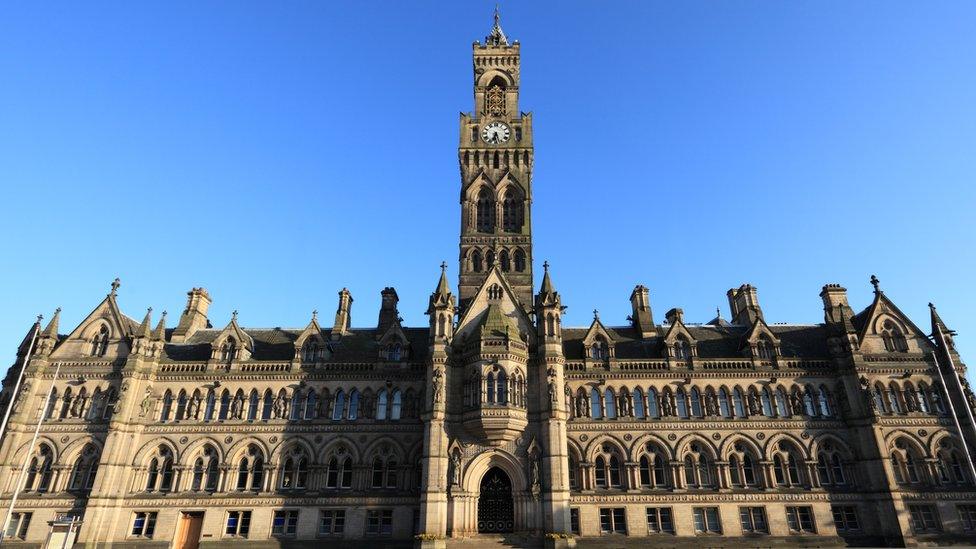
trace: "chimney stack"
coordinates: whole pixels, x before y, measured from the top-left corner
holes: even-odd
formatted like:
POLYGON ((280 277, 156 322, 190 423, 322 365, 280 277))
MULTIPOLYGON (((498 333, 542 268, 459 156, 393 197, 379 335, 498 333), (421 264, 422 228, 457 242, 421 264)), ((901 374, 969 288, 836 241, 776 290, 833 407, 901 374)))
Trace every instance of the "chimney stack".
POLYGON ((187 294, 188 296, 187 305, 181 316, 178 324, 172 334, 171 340, 175 343, 183 343, 190 339, 195 332, 209 327, 209 322, 207 318, 207 312, 212 301, 206 289, 201 287, 192 289, 187 294))
POLYGON ((347 334, 351 326, 351 307, 353 300, 351 294, 347 288, 343 288, 339 293, 339 302, 331 334, 332 341, 337 340, 342 336, 347 334))
POLYGON ((744 284, 737 289, 732 289, 728 290, 727 294, 730 306, 733 324, 748 325, 752 325, 758 320, 763 318, 763 314, 758 301, 757 289, 753 286, 749 284, 744 284))
POLYGON ((632 311, 631 320, 635 329, 640 333, 641 338, 653 337, 656 333, 649 298, 649 291, 644 285, 637 285, 631 295, 630 299, 632 306, 632 311))
POLYGON ((384 335, 391 325, 399 322, 399 316, 397 308, 398 300, 398 296, 394 288, 390 287, 385 287, 381 293, 381 308, 379 314, 377 329, 377 337, 384 335))
POLYGON ((847 289, 837 284, 825 284, 820 294, 824 305, 825 322, 829 324, 834 323, 842 323, 850 321, 853 316, 853 312, 849 305, 847 295, 847 289))

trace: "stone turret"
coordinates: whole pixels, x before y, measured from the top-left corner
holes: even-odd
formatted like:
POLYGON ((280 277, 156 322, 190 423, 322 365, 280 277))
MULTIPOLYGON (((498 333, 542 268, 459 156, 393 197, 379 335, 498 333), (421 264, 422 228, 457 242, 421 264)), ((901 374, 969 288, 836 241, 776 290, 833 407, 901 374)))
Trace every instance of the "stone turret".
POLYGON ((758 301, 757 289, 753 286, 749 284, 744 284, 737 289, 731 289, 727 292, 732 318, 732 323, 737 324, 751 326, 759 319, 763 319, 763 314, 758 301))
POLYGON ((431 340, 435 342, 448 342, 453 336, 453 330, 454 316, 456 309, 454 296, 451 292, 446 273, 447 263, 441 263, 441 274, 436 289, 430 296, 428 309, 425 313, 429 315, 431 340))
POLYGON ((175 343, 183 343, 190 339, 194 333, 202 329, 210 328, 210 324, 207 317, 207 313, 212 301, 206 289, 201 287, 192 289, 187 294, 188 298, 187 305, 180 318, 178 325, 174 330, 171 337, 171 341, 175 343))

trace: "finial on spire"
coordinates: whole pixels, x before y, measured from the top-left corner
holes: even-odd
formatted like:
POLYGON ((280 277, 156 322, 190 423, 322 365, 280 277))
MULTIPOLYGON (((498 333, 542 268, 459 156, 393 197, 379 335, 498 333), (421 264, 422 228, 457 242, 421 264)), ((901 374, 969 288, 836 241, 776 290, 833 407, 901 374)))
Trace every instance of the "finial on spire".
POLYGON ((549 265, 548 261, 544 261, 543 265, 545 273, 546 272, 548 272, 549 266, 549 265))
POLYGON ((43 315, 42 314, 38 314, 36 318, 36 322, 39 326, 42 321, 43 319, 43 315))
POLYGON ((494 21, 495 25, 498 25, 500 20, 500 16, 499 5, 498 3, 495 4, 494 17, 494 21))
POLYGON ((934 311, 936 310, 936 308, 932 302, 929 302, 928 305, 931 310, 934 311))
POLYGON ((121 284, 120 280, 117 276, 111 284, 111 290, 110 294, 111 296, 115 296, 117 295, 117 291, 121 284))
POLYGON ((153 309, 151 306, 149 307, 147 307, 147 313, 151 313, 153 309))
POLYGON ((599 320, 599 313, 598 309, 595 309, 593 310, 594 320, 599 320))
POLYGON ((446 272, 446 270, 448 266, 446 262, 447 261, 442 261, 442 263, 440 265, 442 272, 446 272))
POLYGON ((493 18, 494 18, 494 24, 490 34, 486 38, 486 45, 501 46, 508 46, 509 44, 507 38, 502 30, 500 26, 500 13, 498 5, 497 3, 496 5, 493 18))
POLYGON ((164 319, 167 315, 168 314, 166 310, 163 310, 161 314, 161 318, 164 319))
POLYGON ((235 309, 236 310, 232 311, 232 321, 236 322, 237 320, 238 315, 238 311, 235 309))
POLYGON ((870 280, 871 283, 874 288, 874 292, 876 293, 880 293, 880 282, 878 278, 874 275, 872 273, 870 280))
POLYGON ((721 312, 720 307, 716 307, 716 318, 721 318, 721 312))
POLYGON ((318 312, 317 309, 313 309, 312 314, 312 318, 313 320, 317 320, 317 316, 318 312))

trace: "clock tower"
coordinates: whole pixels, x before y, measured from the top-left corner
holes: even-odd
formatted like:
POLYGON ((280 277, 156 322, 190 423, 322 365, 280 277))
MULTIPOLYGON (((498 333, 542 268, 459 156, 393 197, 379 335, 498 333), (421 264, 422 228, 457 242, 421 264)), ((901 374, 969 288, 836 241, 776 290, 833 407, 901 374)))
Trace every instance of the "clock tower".
POLYGON ((501 28, 496 9, 493 28, 483 43, 473 42, 473 64, 474 112, 460 115, 459 161, 461 178, 461 220, 459 285, 460 307, 463 312, 480 287, 488 273, 496 267, 501 270, 524 307, 531 307, 533 295, 531 221, 531 183, 533 156, 531 114, 519 112, 518 95, 520 75, 520 46, 517 41, 510 43, 501 28))

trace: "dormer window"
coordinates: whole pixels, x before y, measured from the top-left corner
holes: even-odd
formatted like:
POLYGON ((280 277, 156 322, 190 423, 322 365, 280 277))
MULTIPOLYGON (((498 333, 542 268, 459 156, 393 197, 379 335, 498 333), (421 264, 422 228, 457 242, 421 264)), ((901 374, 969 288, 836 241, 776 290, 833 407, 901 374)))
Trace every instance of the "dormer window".
POLYGON ((221 347, 221 360, 228 361, 232 360, 235 356, 236 352, 236 341, 232 337, 227 339, 221 347))
POLYGON ((770 360, 774 358, 774 348, 772 342, 767 339, 764 335, 756 342, 756 353, 758 358, 765 360, 770 360))
POLYGON ((686 360, 690 359, 691 355, 690 346, 687 340, 683 338, 679 337, 674 344, 674 355, 676 359, 681 360, 686 360))
POLYGON ((608 356, 606 344, 601 338, 597 338, 593 343, 590 348, 590 357, 594 360, 605 360, 608 356))
POLYGON ((319 353, 318 345, 313 341, 307 341, 303 347, 303 361, 308 362, 315 362, 318 357, 318 351, 319 353))
POLYGON ((103 325, 93 339, 91 347, 91 356, 106 356, 109 340, 109 331, 107 327, 103 325))
POLYGON ((387 349, 387 359, 391 361, 400 361, 402 356, 402 346, 398 343, 394 343, 389 345, 387 349))
POLYGON ((908 348, 907 339, 895 323, 890 320, 886 320, 883 325, 881 335, 886 351, 891 352, 907 352, 908 348))

